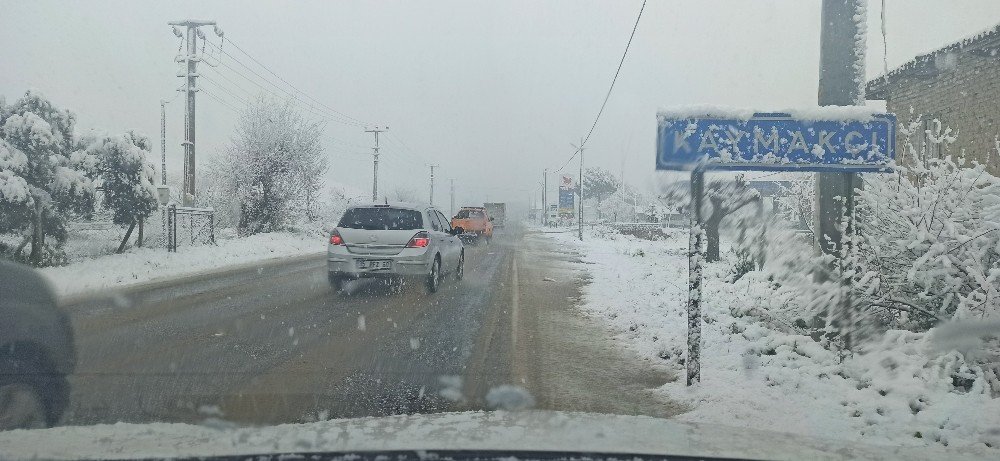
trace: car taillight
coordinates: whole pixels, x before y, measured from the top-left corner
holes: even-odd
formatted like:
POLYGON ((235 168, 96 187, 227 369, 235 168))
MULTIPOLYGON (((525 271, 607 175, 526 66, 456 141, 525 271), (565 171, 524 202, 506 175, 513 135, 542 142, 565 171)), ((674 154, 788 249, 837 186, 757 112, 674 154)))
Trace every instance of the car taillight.
POLYGON ((426 232, 421 231, 414 235, 409 241, 406 245, 407 248, 423 248, 428 246, 430 241, 429 234, 426 232))
POLYGON ((331 245, 344 245, 344 241, 340 234, 335 230, 331 233, 331 234, 329 242, 331 245))

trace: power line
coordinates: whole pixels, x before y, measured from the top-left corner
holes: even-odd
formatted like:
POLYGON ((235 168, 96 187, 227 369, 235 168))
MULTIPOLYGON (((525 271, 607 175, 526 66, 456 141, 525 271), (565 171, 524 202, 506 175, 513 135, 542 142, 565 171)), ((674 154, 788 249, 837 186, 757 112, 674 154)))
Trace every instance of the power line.
POLYGON ((215 74, 224 80, 237 89, 248 95, 248 99, 249 99, 256 95, 251 91, 247 90, 231 79, 223 73, 217 70, 213 67, 209 67, 215 74))
POLYGON ((414 156, 422 160, 426 163, 430 163, 431 161, 422 155, 418 153, 409 147, 403 140, 399 138, 395 135, 388 136, 389 140, 398 145, 410 153, 414 156))
POLYGON ((240 115, 241 111, 225 101, 219 97, 207 91, 203 87, 198 89, 200 90, 198 91, 210 97, 220 103, 220 104, 233 111, 235 113, 240 115))
POLYGON ((234 93, 230 90, 224 86, 220 84, 206 75, 202 74, 201 77, 212 84, 214 86, 231 96, 241 103, 249 106, 249 102, 244 98, 234 93))
MULTIPOLYGON (((230 65, 225 61, 220 61, 220 64, 249 82, 255 85, 265 92, 273 96, 283 99, 290 97, 309 108, 313 113, 336 122, 348 125, 362 127, 363 125, 343 119, 338 116, 325 112, 311 103, 304 101, 291 92, 280 87, 280 86, 261 75, 248 66, 231 55, 223 51, 225 55, 265 83, 266 83, 285 94, 280 94, 274 90, 249 77, 230 65)), ((215 46, 210 41, 210 45, 215 46)))
MULTIPOLYGON (((263 76, 252 68, 210 41, 205 40, 208 44, 261 80, 269 84, 286 95, 298 101, 306 106, 330 119, 339 123, 361 127, 365 127, 365 123, 320 103, 303 92, 304 96, 316 102, 309 102, 304 100, 291 91, 284 88, 263 76), (325 112, 322 108, 326 108, 325 112)), ((224 61, 220 60, 221 64, 275 96, 283 97, 242 74, 224 61)), ((267 71, 297 91, 302 92, 292 86, 278 76, 272 71, 261 64, 255 59, 242 50, 239 50, 248 56, 248 57, 267 71)), ((239 48, 230 38, 230 42, 234 47, 239 48)))
MULTIPOLYGON (((599 111, 588 132, 581 143, 580 148, 584 148, 596 127, 599 120, 604 111, 613 89, 619 75, 633 39, 646 4, 646 0, 644 0, 638 13, 631 33, 611 83, 599 111)), ((579 153, 578 149, 571 158, 561 167, 556 171, 557 173, 563 169, 579 153)))
POLYGON ((579 152, 578 148, 571 157, 558 169, 553 172, 554 173, 558 173, 562 171, 576 156, 579 152))
POLYGON ((365 122, 330 107, 317 100, 303 91, 299 89, 284 79, 245 51, 240 47, 231 39, 230 40, 231 45, 249 58, 254 62, 271 74, 293 89, 322 107, 327 109, 348 119, 353 120, 358 123, 364 125, 365 122))
POLYGON ((636 19, 631 33, 625 49, 623 53, 610 86, 599 111, 588 133, 582 142, 580 147, 583 148, 586 143, 589 139, 595 128, 598 121, 602 114, 609 99, 622 67, 633 39, 643 12, 646 2, 645 0, 644 0, 636 19))

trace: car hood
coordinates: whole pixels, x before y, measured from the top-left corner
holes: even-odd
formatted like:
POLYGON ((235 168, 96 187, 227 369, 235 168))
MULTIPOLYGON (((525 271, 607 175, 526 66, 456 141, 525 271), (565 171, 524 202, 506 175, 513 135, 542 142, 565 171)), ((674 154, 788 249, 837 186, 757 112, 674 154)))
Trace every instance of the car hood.
POLYGON ((986 451, 947 449, 937 446, 896 447, 805 437, 759 430, 702 425, 649 417, 537 411, 507 412, 496 411, 410 415, 332 420, 302 424, 290 424, 267 427, 236 427, 220 420, 208 420, 200 425, 156 423, 152 424, 120 424, 12 431, 0 434, 0 446, 6 459, 108 459, 212 456, 319 452, 426 451, 472 450, 515 455, 520 452, 605 453, 769 459, 986 459, 991 453, 986 451))

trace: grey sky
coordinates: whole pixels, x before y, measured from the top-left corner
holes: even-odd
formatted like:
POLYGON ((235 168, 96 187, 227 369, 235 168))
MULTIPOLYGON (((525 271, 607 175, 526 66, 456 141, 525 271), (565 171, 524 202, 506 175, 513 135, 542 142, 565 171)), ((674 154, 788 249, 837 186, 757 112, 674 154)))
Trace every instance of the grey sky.
MULTIPOLYGON (((66 2, 3 0, 0 7, 0 94, 12 101, 30 86, 77 113, 80 128, 120 132, 131 128, 158 138, 160 98, 173 98, 180 83, 173 60, 179 43, 165 22, 185 18, 213 18, 237 44, 306 93, 355 118, 391 127, 380 172, 380 188, 385 192, 401 187, 427 194, 428 163, 442 163, 435 202, 447 206, 447 178, 455 178, 460 204, 494 200, 527 202, 545 167, 560 167, 572 153, 570 144, 586 134, 608 86, 642 1, 252 2, 166 1, 66 2)), ((774 108, 816 104, 820 0, 692 1, 649 1, 613 96, 588 146, 586 163, 625 172, 626 180, 646 186, 653 176, 656 108, 671 104, 714 104, 774 108)), ((891 69, 915 56, 1000 22, 1000 3, 995 0, 936 1, 926 0, 887 0, 888 63, 891 69)), ((371 182, 370 136, 357 127, 329 122, 325 141, 332 163, 330 179, 366 191, 371 182)), ((201 94, 198 105, 199 165, 226 143, 237 117, 231 110, 201 94)), ((168 106, 168 174, 179 170, 183 102, 179 97, 168 106)), ((881 73, 882 57, 878 0, 872 0, 869 13, 868 77, 881 73)), ((201 72, 244 98, 260 89, 223 67, 201 72), (239 84, 242 90, 226 83, 224 76, 239 84)), ((209 81, 204 89, 238 107, 236 99, 209 81)), ((251 66, 251 61, 229 47, 227 51, 251 66)))

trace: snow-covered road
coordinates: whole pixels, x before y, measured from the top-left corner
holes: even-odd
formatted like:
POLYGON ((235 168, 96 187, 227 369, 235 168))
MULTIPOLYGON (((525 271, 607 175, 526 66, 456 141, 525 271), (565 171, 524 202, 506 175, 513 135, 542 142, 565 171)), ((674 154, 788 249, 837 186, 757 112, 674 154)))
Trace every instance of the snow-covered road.
POLYGON ((323 256, 305 256, 258 263, 220 272, 143 284, 69 304, 79 351, 78 373, 71 377, 72 397, 66 424, 130 422, 199 422, 212 417, 241 424, 287 423, 331 418, 526 406, 547 409, 669 416, 684 410, 647 392, 676 377, 662 367, 652 367, 615 345, 598 324, 581 316, 573 307, 587 278, 575 255, 539 236, 512 232, 488 245, 468 246, 464 281, 448 280, 437 294, 427 295, 421 286, 407 286, 400 292, 370 280, 350 283, 347 294, 336 295, 329 287, 323 256))

